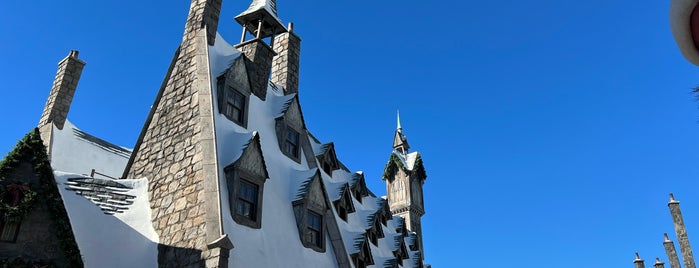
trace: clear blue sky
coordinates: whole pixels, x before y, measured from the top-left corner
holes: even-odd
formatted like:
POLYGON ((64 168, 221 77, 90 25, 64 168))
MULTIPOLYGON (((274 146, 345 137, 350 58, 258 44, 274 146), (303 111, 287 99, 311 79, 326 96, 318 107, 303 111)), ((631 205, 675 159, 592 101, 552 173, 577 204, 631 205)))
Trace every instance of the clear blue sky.
MULTIPOLYGON (((424 233, 427 260, 436 267, 632 267, 633 253, 639 251, 649 267, 656 255, 666 260, 661 244, 663 232, 674 233, 666 202, 671 191, 681 202, 691 241, 699 247, 699 104, 689 90, 699 84, 699 69, 683 60, 669 32, 668 0, 644 1, 618 0, 563 1, 557 0, 502 1, 343 1, 277 0, 282 21, 293 21, 302 40, 300 95, 308 128, 323 141, 335 141, 338 156, 350 169, 365 171, 370 189, 382 196, 386 192, 380 176, 390 153, 396 110, 400 108, 403 126, 413 149, 421 152, 426 165, 424 233)), ((80 50, 80 57, 87 62, 68 118, 81 129, 117 144, 132 148, 180 39, 189 4, 188 0, 152 1, 37 0, 5 2, 0 20, 0 75, 2 79, 0 153, 4 154, 38 122, 59 61, 72 49, 80 50)), ((219 30, 231 43, 239 39, 240 27, 233 20, 250 2, 225 0, 219 30)))

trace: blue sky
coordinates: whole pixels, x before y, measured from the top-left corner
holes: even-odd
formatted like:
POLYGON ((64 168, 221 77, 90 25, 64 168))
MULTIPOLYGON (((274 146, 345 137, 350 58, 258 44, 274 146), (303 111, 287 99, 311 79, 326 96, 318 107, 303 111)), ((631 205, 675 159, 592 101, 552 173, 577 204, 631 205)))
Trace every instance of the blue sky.
MULTIPOLYGON (((699 243, 699 138, 699 104, 689 91, 699 84, 699 70, 682 59, 669 31, 668 1, 564 1, 542 0, 518 1, 343 1, 277 0, 281 20, 292 21, 302 39, 300 95, 308 128, 322 141, 335 141, 337 155, 351 170, 364 170, 370 189, 382 196, 386 191, 380 176, 390 153, 396 110, 400 108, 403 126, 413 150, 420 150, 426 165, 424 233, 427 261, 437 267, 632 267, 633 253, 639 251, 649 267, 656 256, 665 260, 661 234, 674 231, 666 204, 671 191, 681 202, 691 242, 699 243)), ((0 17, 0 76, 2 80, 0 154, 9 151, 18 139, 36 125, 49 92, 57 63, 74 48, 87 63, 68 118, 79 128, 117 144, 132 148, 181 36, 190 1, 136 1, 38 0, 4 2, 4 15, 0 17)), ((239 38, 241 29, 232 18, 247 7, 249 1, 224 1, 219 32, 232 43, 239 38)))

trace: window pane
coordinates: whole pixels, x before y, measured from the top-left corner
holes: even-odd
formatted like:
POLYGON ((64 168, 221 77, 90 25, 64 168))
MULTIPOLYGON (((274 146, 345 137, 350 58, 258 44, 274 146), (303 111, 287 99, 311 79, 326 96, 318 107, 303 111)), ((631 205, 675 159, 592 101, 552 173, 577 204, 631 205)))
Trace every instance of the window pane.
POLYGON ((238 187, 236 207, 236 214, 247 218, 252 220, 256 220, 257 206, 258 188, 256 185, 240 180, 238 187))
POLYGON ((306 235, 309 243, 322 248, 322 228, 321 230, 322 223, 322 219, 320 215, 314 212, 308 211, 307 216, 307 233, 306 235))

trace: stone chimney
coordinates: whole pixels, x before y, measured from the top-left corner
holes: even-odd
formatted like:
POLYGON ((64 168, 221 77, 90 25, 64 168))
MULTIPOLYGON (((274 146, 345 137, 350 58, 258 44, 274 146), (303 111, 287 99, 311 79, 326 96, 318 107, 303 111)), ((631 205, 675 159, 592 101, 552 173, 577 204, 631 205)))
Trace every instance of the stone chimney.
POLYGON ((676 236, 679 243, 683 261, 684 263, 684 268, 696 268, 691 247, 689 242, 687 233, 681 212, 679 205, 679 201, 675 200, 673 194, 670 194, 670 200, 668 204, 673 221, 675 226, 676 236))
POLYGON ((656 262, 654 264, 654 268, 664 268, 664 263, 659 260, 661 259, 657 258, 656 257, 656 262))
POLYGON ((293 23, 289 23, 288 28, 288 32, 280 34, 275 38, 273 46, 274 50, 277 54, 273 59, 272 66, 272 74, 271 81, 284 87, 284 94, 298 93, 299 79, 300 53, 300 44, 301 40, 293 31, 293 23))
POLYGON ((246 66, 250 83, 250 87, 253 94, 264 100, 266 99, 266 94, 273 58, 276 54, 269 45, 268 45, 261 39, 253 39, 237 45, 234 47, 242 51, 246 58, 246 66))
POLYGON ((72 49, 68 56, 59 62, 57 71, 50 94, 48 98, 38 126, 41 127, 52 122, 60 129, 63 129, 73 98, 75 91, 83 69, 86 63, 78 58, 78 51, 72 49))
POLYGON ((678 257, 674 243, 672 240, 670 240, 667 233, 665 233, 664 236, 664 240, 663 245, 666 251, 666 254, 670 263, 670 267, 673 268, 681 268, 680 265, 679 257, 678 257))
POLYGON ((638 253, 635 253, 635 258, 633 262, 635 267, 636 268, 645 268, 644 263, 644 262, 640 257, 638 253))
POLYGON ((265 100, 272 64, 272 58, 277 55, 272 48, 262 40, 266 38, 270 38, 269 44, 274 44, 275 36, 287 32, 277 14, 276 0, 254 0, 249 8, 234 18, 242 27, 241 43, 235 46, 235 48, 241 50, 246 58, 246 65, 252 93, 259 97, 260 99, 265 100), (244 41, 248 33, 254 36, 253 40, 244 41))
POLYGON ((213 45, 216 36, 222 0, 192 0, 191 2, 190 9, 186 23, 183 41, 185 44, 193 41, 199 30, 205 28, 207 29, 207 39, 208 45, 213 45))

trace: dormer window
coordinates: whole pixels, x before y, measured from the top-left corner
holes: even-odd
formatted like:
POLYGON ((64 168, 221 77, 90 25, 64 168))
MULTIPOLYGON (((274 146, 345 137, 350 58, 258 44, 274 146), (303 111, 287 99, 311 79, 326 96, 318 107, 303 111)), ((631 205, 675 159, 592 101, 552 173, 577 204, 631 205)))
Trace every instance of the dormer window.
POLYGON ((297 97, 294 97, 283 103, 281 111, 279 111, 280 116, 275 119, 275 126, 277 137, 279 147, 283 154, 298 163, 301 163, 301 156, 304 152, 304 148, 308 145, 306 137, 302 136, 306 133, 304 123, 297 97))
POLYGON ((216 79, 216 85, 218 109, 219 113, 240 126, 246 129, 248 116, 249 100, 249 96, 251 95, 250 86, 247 76, 243 75, 246 71, 244 57, 240 57, 233 62, 229 69, 216 79))
POLYGON ((350 188, 348 184, 345 184, 340 191, 341 194, 338 200, 333 201, 334 206, 336 210, 337 214, 343 221, 347 222, 348 214, 355 212, 355 209, 352 202, 352 198, 350 192, 350 188))
POLYGON ((236 223, 256 229, 261 228, 262 205, 265 180, 269 177, 266 169, 259 142, 259 135, 255 134, 252 138, 240 157, 236 161, 224 168, 228 193, 228 197, 230 213, 233 219, 236 223))
POLYGON ((299 234, 300 240, 304 247, 309 248, 318 252, 325 252, 325 216, 331 215, 329 209, 329 205, 326 198, 326 192, 322 183, 319 170, 316 173, 301 183, 297 193, 297 199, 292 202, 293 211, 295 215, 299 234))

